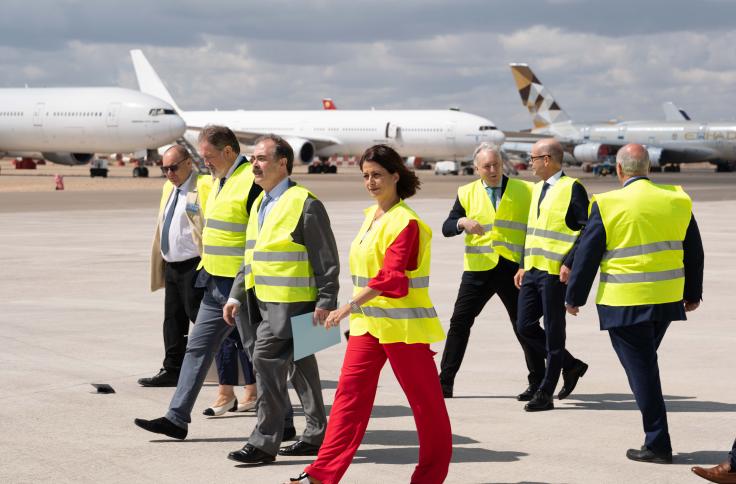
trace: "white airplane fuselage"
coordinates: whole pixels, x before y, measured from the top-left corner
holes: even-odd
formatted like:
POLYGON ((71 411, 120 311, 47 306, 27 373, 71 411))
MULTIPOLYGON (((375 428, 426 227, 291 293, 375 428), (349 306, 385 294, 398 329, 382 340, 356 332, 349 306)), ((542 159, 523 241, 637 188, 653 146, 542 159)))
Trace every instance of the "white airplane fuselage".
POLYGON ((0 89, 0 152, 87 153, 106 152, 130 152, 157 148, 173 141, 185 132, 185 123, 169 104, 154 97, 134 90, 118 88, 19 88, 15 89, 0 89))
POLYGON ((301 141, 315 140, 315 157, 328 157, 332 155, 359 156, 370 146, 381 143, 389 144, 403 156, 413 156, 431 159, 447 159, 462 160, 469 159, 480 142, 503 143, 504 135, 487 119, 473 114, 450 110, 352 110, 254 111, 238 110, 233 111, 188 111, 182 113, 188 127, 196 129, 209 124, 221 124, 229 127, 236 132, 272 132, 289 140, 297 153, 301 141))

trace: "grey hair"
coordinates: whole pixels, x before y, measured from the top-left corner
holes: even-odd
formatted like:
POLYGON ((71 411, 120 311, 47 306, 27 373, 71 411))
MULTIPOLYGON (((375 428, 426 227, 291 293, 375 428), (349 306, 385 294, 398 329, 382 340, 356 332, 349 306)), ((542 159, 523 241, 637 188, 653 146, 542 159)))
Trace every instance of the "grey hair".
POLYGON ((503 159, 501 152, 499 148, 496 144, 489 143, 487 142, 483 142, 476 148, 473 154, 473 161, 475 162, 477 158, 481 153, 485 152, 489 152, 494 153, 499 161, 502 161, 503 159))
POLYGON ((639 149, 625 149, 628 147, 625 147, 619 150, 616 157, 616 162, 621 166, 622 174, 629 176, 647 175, 650 168, 650 161, 648 151, 639 145, 639 149))
POLYGON ((223 151, 229 145, 235 154, 240 154, 240 145, 235 135, 228 127, 215 125, 206 125, 200 132, 198 138, 198 143, 206 142, 212 145, 219 151, 223 151))

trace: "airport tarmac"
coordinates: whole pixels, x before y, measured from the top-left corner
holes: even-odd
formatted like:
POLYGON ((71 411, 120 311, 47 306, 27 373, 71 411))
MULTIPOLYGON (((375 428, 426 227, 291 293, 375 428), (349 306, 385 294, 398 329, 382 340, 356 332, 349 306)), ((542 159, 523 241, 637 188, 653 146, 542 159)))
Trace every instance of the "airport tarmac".
MULTIPOLYGON (((298 474, 311 458, 281 458, 269 466, 245 467, 226 460, 227 453, 242 446, 256 420, 252 412, 208 418, 200 414, 214 398, 216 386, 205 386, 195 407, 188 439, 180 442, 150 434, 134 426, 133 419, 163 416, 173 388, 141 388, 135 380, 155 373, 162 358, 163 292, 149 293, 148 259, 161 179, 132 179, 127 168, 106 180, 84 178, 84 166, 68 169, 65 192, 53 192, 53 178, 43 173, 17 175, 3 167, 0 176, 0 258, 4 281, 0 295, 0 482, 231 482, 278 483, 298 474), (109 383, 116 394, 95 394, 89 383, 109 383), (93 188, 77 188, 91 181, 93 188)), ((456 398, 446 400, 453 428, 454 452, 447 483, 704 483, 689 471, 691 465, 715 465, 724 459, 736 433, 736 387, 732 384, 736 317, 728 305, 736 258, 732 252, 736 235, 736 174, 714 174, 711 169, 692 169, 679 174, 654 174, 655 181, 682 183, 692 196, 706 251, 705 300, 686 322, 673 322, 660 350, 660 365, 676 462, 669 466, 635 463, 625 459, 625 449, 642 445, 641 418, 606 333, 599 330, 593 301, 568 320, 568 348, 591 367, 569 399, 556 402, 554 411, 529 414, 513 397, 526 387, 523 357, 499 299, 493 298, 478 318, 455 389, 456 398)), ((368 432, 343 483, 407 483, 418 455, 414 423, 406 400, 389 367, 384 368, 368 432)), ((434 229, 431 295, 446 329, 462 269, 462 237, 443 239, 440 227, 452 204, 456 188, 471 177, 439 177, 423 172, 424 191, 409 202, 434 229)), ((341 253, 341 302, 350 296, 347 249, 362 220, 362 209, 370 204, 356 171, 337 175, 295 176, 325 201, 341 253)), ((344 350, 344 344, 318 354, 326 404, 332 403, 344 350)), ((596 178, 573 169, 593 194, 616 187, 613 177, 596 178)), ((297 403, 296 430, 304 429, 303 417, 297 403)), ((443 344, 433 344, 438 365, 443 344)))

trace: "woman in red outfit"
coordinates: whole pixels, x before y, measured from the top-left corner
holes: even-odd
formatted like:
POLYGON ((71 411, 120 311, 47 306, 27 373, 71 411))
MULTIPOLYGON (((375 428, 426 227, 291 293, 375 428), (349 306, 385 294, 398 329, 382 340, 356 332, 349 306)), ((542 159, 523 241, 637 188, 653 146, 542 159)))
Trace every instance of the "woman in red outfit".
POLYGON ((339 482, 349 466, 366 430, 374 401, 381 369, 388 360, 412 408, 419 438, 419 460, 411 479, 412 483, 431 484, 443 482, 447 474, 452 452, 451 428, 433 357, 429 344, 445 338, 428 292, 430 262, 431 230, 403 200, 415 194, 420 183, 415 174, 407 169, 399 155, 389 146, 377 145, 367 149, 359 162, 366 188, 377 203, 365 211, 366 218, 350 249, 350 267, 354 288, 352 301, 329 314, 325 323, 326 327, 337 326, 344 317, 350 316, 350 336, 325 438, 316 460, 301 475, 289 482, 304 484, 333 484, 339 482))

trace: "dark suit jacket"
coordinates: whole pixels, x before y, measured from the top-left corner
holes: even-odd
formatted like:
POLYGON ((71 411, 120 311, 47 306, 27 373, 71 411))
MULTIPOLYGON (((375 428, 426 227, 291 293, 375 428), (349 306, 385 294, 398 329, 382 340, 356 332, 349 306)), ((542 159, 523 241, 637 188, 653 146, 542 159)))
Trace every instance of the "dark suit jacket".
MULTIPOLYGON (((339 288, 339 257, 335 240, 328 215, 322 202, 309 196, 304 204, 301 216, 292 235, 294 242, 305 246, 313 269, 318 292, 316 301, 293 303, 274 303, 258 301, 252 294, 249 298, 245 291, 243 267, 242 266, 236 277, 229 297, 236 299, 248 308, 249 317, 251 324, 257 324, 262 318, 268 321, 275 336, 284 339, 292 338, 290 317, 310 312, 317 308, 332 310, 336 308, 339 288)), ((290 181, 289 187, 297 184, 290 181)), ((259 207, 254 207, 256 213, 259 207)))
MULTIPOLYGON (((606 234, 597 203, 593 202, 591 209, 590 218, 583 233, 579 239, 576 260, 571 273, 566 294, 566 303, 573 306, 581 306, 585 304, 599 267, 600 262, 606 249, 606 234)), ((597 305, 601 330, 636 324, 647 321, 673 321, 686 319, 682 301, 662 304, 634 306, 617 306, 597 305)), ((692 214, 683 244, 685 277, 684 300, 694 302, 702 300, 702 291, 704 260, 702 242, 695 218, 692 214)), ((632 183, 641 178, 631 179, 632 183)))

